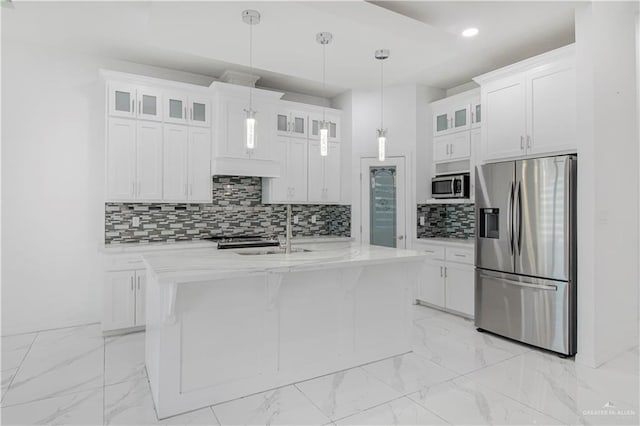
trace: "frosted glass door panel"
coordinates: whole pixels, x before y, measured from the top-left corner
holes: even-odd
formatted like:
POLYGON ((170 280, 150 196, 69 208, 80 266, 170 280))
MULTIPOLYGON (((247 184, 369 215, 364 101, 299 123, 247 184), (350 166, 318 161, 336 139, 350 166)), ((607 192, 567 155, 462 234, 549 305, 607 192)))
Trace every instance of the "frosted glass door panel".
POLYGON ((160 91, 152 88, 139 88, 137 92, 137 117, 141 119, 157 121, 162 121, 162 95, 160 91))
POLYGON ((166 122, 184 124, 187 122, 187 103, 186 96, 173 94, 166 95, 166 101, 165 120, 166 122))
POLYGON ((370 167, 370 174, 371 185, 370 194, 370 244, 391 247, 396 247, 396 217, 397 213, 396 208, 396 166, 384 166, 382 167, 370 167))
POLYGON ((209 126, 211 122, 210 116, 211 112, 209 108, 210 103, 208 99, 204 98, 198 98, 190 97, 189 102, 189 117, 188 117, 190 124, 195 125, 205 126, 209 126))
POLYGON ((469 128, 469 107, 465 106, 464 108, 456 109, 453 114, 453 128, 456 130, 461 130, 469 128))
POLYGON ((293 123, 293 127, 292 132, 296 135, 304 135, 306 134, 305 125, 305 118, 301 117, 294 117, 293 123))
POLYGON ((440 135, 446 133, 449 129, 449 113, 443 113, 441 114, 436 114, 435 116, 434 131, 434 135, 440 135))
POLYGON ((288 113, 278 113, 277 116, 277 133, 280 135, 286 136, 288 135, 289 127, 289 118, 288 113))
POLYGON ((471 115, 471 126, 475 128, 476 127, 480 127, 480 125, 482 121, 481 106, 480 102, 477 102, 472 104, 471 115))
POLYGON ((109 87, 109 113, 111 116, 128 117, 135 117, 135 103, 136 91, 135 87, 126 85, 116 84, 111 84, 109 87))

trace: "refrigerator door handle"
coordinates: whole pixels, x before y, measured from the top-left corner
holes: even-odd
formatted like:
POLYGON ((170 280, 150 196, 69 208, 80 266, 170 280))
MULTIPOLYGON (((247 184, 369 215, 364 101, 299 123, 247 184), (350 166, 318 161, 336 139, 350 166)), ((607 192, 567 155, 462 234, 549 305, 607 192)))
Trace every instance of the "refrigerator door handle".
POLYGON ((527 283, 511 280, 504 278, 502 278, 481 274, 481 277, 490 279, 512 285, 534 289, 547 290, 557 291, 557 285, 533 284, 527 283))
POLYGON ((517 233, 517 243, 518 253, 522 252, 521 251, 522 233, 522 214, 521 185, 521 181, 518 181, 516 193, 516 199, 515 203, 517 207, 516 217, 517 221, 516 223, 517 233))
POLYGON ((514 249, 513 228, 513 206, 514 188, 514 184, 512 181, 509 188, 508 198, 507 211, 507 231, 508 235, 509 243, 510 254, 513 254, 514 249))

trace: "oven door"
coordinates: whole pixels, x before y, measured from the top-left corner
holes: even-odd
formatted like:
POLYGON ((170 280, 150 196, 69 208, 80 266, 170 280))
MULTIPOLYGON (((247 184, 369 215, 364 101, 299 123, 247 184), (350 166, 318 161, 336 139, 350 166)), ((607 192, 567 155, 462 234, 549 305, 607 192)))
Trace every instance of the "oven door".
POLYGON ((455 191, 455 181, 454 177, 447 176, 449 177, 433 178, 432 181, 432 198, 451 198, 455 197, 454 191, 455 191))

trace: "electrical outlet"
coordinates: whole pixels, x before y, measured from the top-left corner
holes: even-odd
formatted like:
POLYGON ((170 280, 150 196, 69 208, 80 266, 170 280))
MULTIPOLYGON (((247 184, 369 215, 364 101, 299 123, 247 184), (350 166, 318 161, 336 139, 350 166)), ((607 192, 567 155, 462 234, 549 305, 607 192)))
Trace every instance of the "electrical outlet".
POLYGON ((132 222, 132 226, 135 227, 139 227, 140 225, 140 218, 138 217, 133 217, 132 222))
POLYGON ((294 215, 293 219, 293 223, 296 224, 298 224, 299 223, 299 219, 298 215, 294 215))
POLYGON ((425 224, 425 218, 424 216, 420 216, 419 220, 420 226, 424 226, 425 224))
POLYGON ((311 223, 315 224, 317 220, 317 216, 316 215, 312 215, 311 219, 311 223))

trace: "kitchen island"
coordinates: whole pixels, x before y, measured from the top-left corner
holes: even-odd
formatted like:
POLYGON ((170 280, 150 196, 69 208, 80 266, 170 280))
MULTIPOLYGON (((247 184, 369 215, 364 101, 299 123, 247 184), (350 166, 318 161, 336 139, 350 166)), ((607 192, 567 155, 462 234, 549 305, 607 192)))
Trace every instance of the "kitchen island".
POLYGON ((162 418, 405 353, 411 351, 411 299, 424 255, 418 252, 350 243, 298 244, 290 254, 281 253, 276 249, 243 249, 227 250, 205 249, 151 253, 144 256, 148 277, 146 321, 146 367, 158 416, 162 418))

